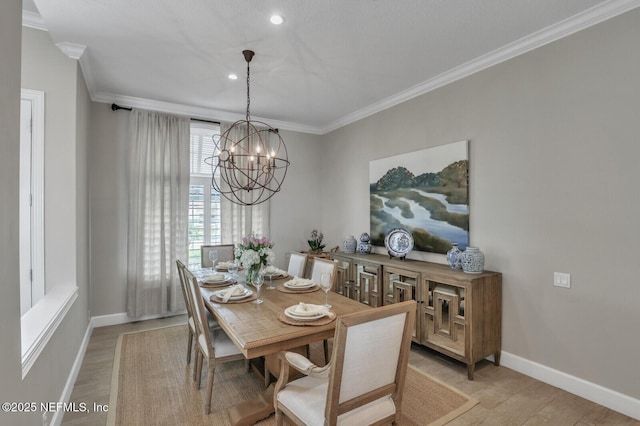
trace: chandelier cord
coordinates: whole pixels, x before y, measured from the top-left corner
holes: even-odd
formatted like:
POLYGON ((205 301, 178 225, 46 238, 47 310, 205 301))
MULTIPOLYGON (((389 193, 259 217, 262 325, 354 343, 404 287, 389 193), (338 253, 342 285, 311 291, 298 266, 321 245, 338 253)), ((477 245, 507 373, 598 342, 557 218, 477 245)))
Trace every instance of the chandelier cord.
POLYGON ((249 122, 250 120, 250 59, 247 59, 247 102, 246 117, 246 121, 249 122))

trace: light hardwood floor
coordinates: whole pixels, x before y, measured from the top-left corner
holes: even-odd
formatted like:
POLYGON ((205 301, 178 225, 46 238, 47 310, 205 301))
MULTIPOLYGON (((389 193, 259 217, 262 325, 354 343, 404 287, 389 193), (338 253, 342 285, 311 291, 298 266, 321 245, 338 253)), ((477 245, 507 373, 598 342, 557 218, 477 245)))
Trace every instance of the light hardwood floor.
MULTIPOLYGON (((465 365, 453 361, 425 348, 414 345, 410 355, 410 364, 472 396, 480 401, 474 408, 448 424, 456 426, 467 425, 572 425, 629 425, 640 426, 640 422, 604 407, 504 367, 495 367, 491 362, 483 361, 476 366, 474 381, 467 380, 467 370, 465 365)), ((185 323, 186 316, 173 317, 94 329, 71 397, 71 402, 85 403, 92 408, 94 403, 108 405, 115 347, 118 336, 123 333, 185 323)), ((67 413, 63 419, 62 425, 102 425, 106 423, 106 413, 67 413)))

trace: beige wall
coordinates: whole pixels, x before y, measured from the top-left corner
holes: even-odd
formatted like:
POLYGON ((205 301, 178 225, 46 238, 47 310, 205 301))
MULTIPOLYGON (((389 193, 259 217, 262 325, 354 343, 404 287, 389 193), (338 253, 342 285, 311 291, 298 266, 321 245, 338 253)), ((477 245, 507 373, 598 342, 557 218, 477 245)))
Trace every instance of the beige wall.
MULTIPOLYGON (((637 164, 640 157, 640 48, 640 10, 636 10, 397 106, 326 135, 323 141, 329 156, 321 163, 328 179, 323 186, 323 202, 334 209, 323 211, 323 227, 330 236, 357 235, 369 228, 368 167, 371 160, 461 140, 470 140, 470 241, 485 251, 487 268, 503 272, 503 351, 640 399, 640 373, 636 367, 640 345, 638 337, 640 289, 636 254, 640 248, 640 233, 634 223, 639 214, 637 164), (572 289, 553 288, 553 271, 571 273, 572 289)), ((428 258, 416 252, 413 257, 428 258)))
MULTIPOLYGON (((16 266, 19 262, 19 238, 18 189, 20 93, 21 45, 21 0, 9 0, 0 2, 0 74, 0 140, 0 236, 0 272, 0 338, 3 342, 0 346, 0 401, 11 401, 16 397, 25 396, 21 385, 20 320, 19 272, 16 266)), ((9 425, 15 416, 0 412, 0 423, 9 425)))
MULTIPOLYGON (((87 263, 88 234, 85 225, 88 221, 86 195, 82 181, 86 168, 86 130, 89 122, 88 116, 76 110, 76 104, 86 103, 88 98, 86 86, 75 61, 68 60, 50 41, 47 33, 21 28, 21 2, 12 0, 0 3, 0 54, 3 59, 0 66, 0 132, 2 136, 2 153, 0 157, 2 208, 2 240, 0 254, 2 265, 2 296, 0 300, 0 325, 2 344, 0 370, 1 383, 0 392, 2 401, 60 401, 88 325, 88 284, 85 270, 87 263), (68 284, 75 283, 79 289, 77 299, 25 378, 21 378, 19 292, 19 280, 16 266, 18 262, 18 216, 16 199, 18 186, 17 157, 19 142, 19 105, 21 81, 21 56, 24 88, 45 91, 45 249, 47 278, 68 284)), ((0 423, 13 425, 42 424, 42 411, 33 413, 0 413, 0 423)))
MULTIPOLYGON (((90 208, 91 212, 91 267, 92 301, 91 311, 93 316, 117 315, 126 312, 127 227, 128 223, 127 149, 126 133, 129 114, 126 110, 112 111, 109 104, 93 103, 89 161, 90 208)), ((291 163, 281 192, 273 197, 271 207, 271 228, 270 237, 275 241, 276 261, 283 265, 288 251, 305 249, 307 234, 320 223, 321 204, 317 194, 323 180, 319 163, 322 151, 318 136, 282 130, 282 136, 286 145, 291 163)))

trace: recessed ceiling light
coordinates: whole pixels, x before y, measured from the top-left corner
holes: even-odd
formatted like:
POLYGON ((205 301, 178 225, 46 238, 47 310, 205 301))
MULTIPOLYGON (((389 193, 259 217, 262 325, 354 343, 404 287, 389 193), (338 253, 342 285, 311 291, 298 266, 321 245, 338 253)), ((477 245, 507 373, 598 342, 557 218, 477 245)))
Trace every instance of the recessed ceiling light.
POLYGON ((282 16, 278 15, 272 15, 270 19, 271 23, 275 24, 273 25, 278 25, 282 24, 284 20, 282 16))
POLYGON ((231 80, 236 80, 238 79, 238 75, 233 73, 232 73, 228 75, 228 78, 231 80))

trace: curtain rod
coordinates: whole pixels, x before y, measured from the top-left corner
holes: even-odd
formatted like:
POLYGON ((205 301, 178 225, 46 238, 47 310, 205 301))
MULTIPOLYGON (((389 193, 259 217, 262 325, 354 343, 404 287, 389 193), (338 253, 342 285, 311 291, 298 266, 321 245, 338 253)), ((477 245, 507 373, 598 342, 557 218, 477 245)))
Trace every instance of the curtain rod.
MULTIPOLYGON (((125 107, 112 103, 111 106, 112 111, 123 110, 130 111, 133 109, 130 107, 125 107)), ((220 124, 220 122, 195 118, 189 118, 193 121, 203 122, 205 123, 220 124)))

